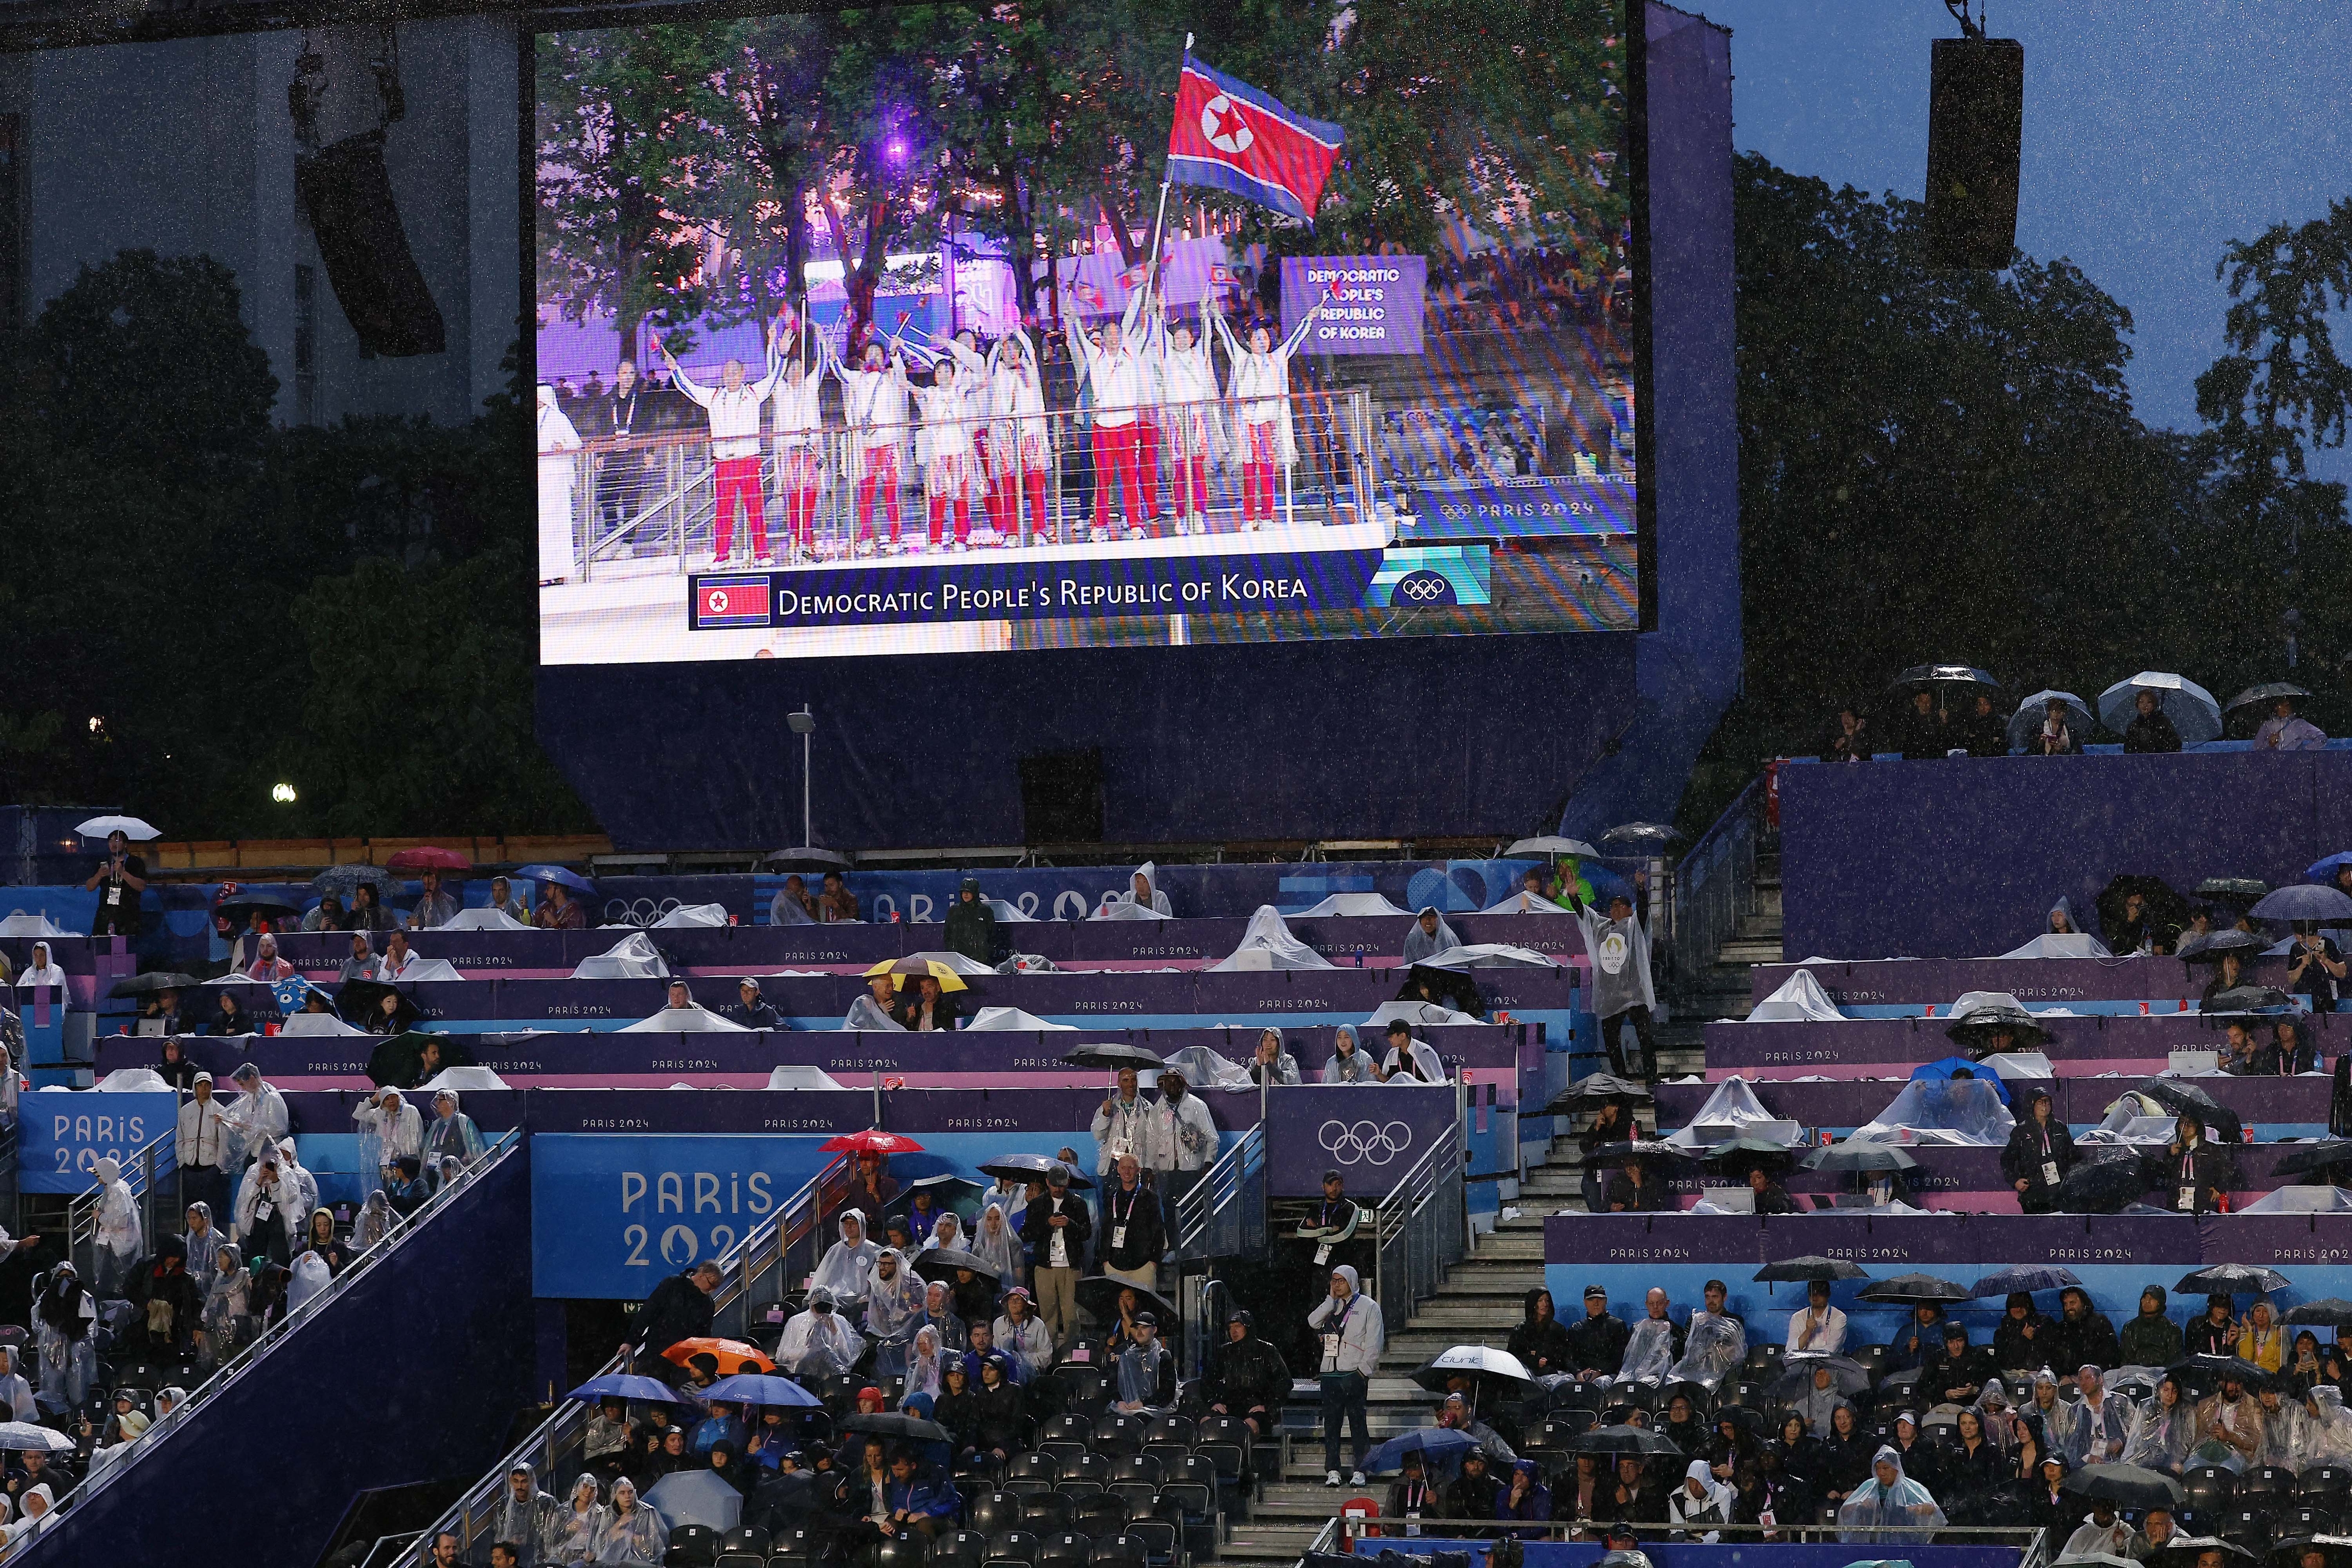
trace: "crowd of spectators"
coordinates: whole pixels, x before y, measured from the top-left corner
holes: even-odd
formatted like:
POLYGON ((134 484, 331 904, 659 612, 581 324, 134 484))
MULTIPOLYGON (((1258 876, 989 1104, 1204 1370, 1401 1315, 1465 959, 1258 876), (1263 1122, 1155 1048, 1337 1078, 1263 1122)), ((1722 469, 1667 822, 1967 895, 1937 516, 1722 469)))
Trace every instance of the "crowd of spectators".
MULTIPOLYGON (((1873 717, 1877 705, 1857 701, 1842 706, 1817 751, 1823 762, 1861 762, 1892 755, 1911 760, 1940 758, 1956 753, 1974 757, 2081 755, 2103 727, 2076 702, 2063 695, 2050 695, 2005 715, 1997 705, 1992 687, 1963 686, 1955 695, 1921 684, 1902 694, 1902 701, 1883 717, 1873 717)), ((2301 714, 2302 696, 2277 694, 2251 705, 2264 714, 2247 738, 2258 751, 2300 751, 2322 748, 2328 737, 2301 714)), ((2180 752, 2185 745, 2179 728, 2165 712, 2158 691, 2142 688, 2133 700, 2133 715, 2114 736, 2126 754, 2180 752)))

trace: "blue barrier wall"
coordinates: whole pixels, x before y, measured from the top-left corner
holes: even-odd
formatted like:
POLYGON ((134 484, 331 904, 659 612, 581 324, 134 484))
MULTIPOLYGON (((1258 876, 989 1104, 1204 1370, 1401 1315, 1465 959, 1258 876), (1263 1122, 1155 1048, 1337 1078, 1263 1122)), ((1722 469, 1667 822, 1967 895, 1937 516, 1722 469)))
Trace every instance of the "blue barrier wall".
POLYGON ((2095 930, 2095 895, 2117 873, 2154 874, 2185 893, 2207 877, 2256 877, 2274 885, 2300 880, 2308 864, 2352 845, 2352 751, 2289 754, 2239 752, 2043 758, 2032 757, 1789 767, 1780 773, 1785 952, 1792 957, 1969 957, 2006 952, 2037 935, 2055 897, 2068 896, 2083 927, 2095 930))
POLYGON ((76 1507, 67 1525, 37 1538, 20 1560, 34 1564, 173 1563, 182 1568, 246 1568, 257 1562, 294 1564, 315 1562, 358 1490, 442 1479, 475 1479, 500 1458, 512 1413, 529 1398, 533 1325, 529 1270, 530 1165, 527 1150, 507 1156, 336 1302, 255 1365, 134 1468, 76 1507))

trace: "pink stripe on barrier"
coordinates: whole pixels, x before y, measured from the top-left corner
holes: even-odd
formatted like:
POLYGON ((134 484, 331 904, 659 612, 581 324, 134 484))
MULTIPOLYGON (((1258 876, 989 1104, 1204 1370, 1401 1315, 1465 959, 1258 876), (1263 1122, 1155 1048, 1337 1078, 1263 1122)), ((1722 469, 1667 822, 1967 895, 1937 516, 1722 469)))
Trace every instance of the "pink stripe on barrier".
MULTIPOLYGON (((1856 1063, 1807 1062, 1801 1071, 1754 1067, 1706 1067, 1705 1075, 1708 1082, 1721 1082, 1738 1075, 1751 1083, 1790 1082, 1804 1079, 1900 1081, 1909 1076, 1909 1064, 1887 1061, 1856 1063)), ((2168 1061, 2141 1057, 2059 1059, 2053 1063, 2056 1078, 2093 1078, 2110 1071, 2136 1077, 2150 1076, 2166 1071, 2168 1061)))

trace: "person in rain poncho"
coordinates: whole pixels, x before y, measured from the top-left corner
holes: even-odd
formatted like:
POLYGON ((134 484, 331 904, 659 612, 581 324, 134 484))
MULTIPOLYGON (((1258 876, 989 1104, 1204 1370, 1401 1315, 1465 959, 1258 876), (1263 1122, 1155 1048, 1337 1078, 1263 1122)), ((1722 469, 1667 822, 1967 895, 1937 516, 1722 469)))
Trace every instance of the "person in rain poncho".
POLYGON ((830 1289, 818 1285, 810 1291, 807 1307, 790 1321, 783 1331, 776 1358, 786 1370, 796 1376, 824 1376, 852 1371, 863 1352, 866 1342, 836 1309, 836 1301, 830 1289))
POLYGON ((1117 1397, 1112 1407, 1120 1413, 1131 1415, 1157 1414, 1172 1406, 1176 1399, 1177 1381, 1174 1359, 1158 1336, 1156 1315, 1148 1312, 1138 1313, 1132 1322, 1132 1336, 1118 1354, 1116 1370, 1117 1397))
POLYGON ((1115 904, 1127 904, 1151 910, 1163 916, 1173 917, 1172 906, 1166 894, 1159 889, 1156 863, 1148 862, 1140 865, 1131 874, 1128 892, 1108 895, 1105 901, 1105 910, 1115 904))
POLYGON ((991 1327, 994 1346, 1023 1365, 1018 1380, 1029 1383, 1052 1369, 1055 1358, 1053 1337, 1036 1311, 1028 1290, 1015 1285, 1004 1294, 1003 1310, 991 1327))
POLYGON ((812 1290, 822 1288, 828 1291, 833 1301, 846 1312, 856 1312, 862 1304, 880 1249, 867 1238, 866 1218, 860 1209, 844 1209, 837 1220, 839 1239, 828 1249, 811 1277, 812 1290))
POLYGON ((2090 1553, 2097 1553, 2125 1558, 2135 1532, 2132 1526, 2118 1520, 2113 1500, 2101 1497, 2091 1501, 2088 1514, 2066 1540, 2061 1556, 2069 1559, 2090 1553))
POLYGON ((2179 1478, 2198 1441, 2195 1406, 2186 1398, 2178 1381, 2168 1374, 2158 1382, 2155 1394, 2140 1403, 2134 1415, 2132 1433, 2125 1449, 2124 1462, 2179 1478))
POLYGON ((1359 1033, 1353 1025, 1341 1024, 1334 1031, 1335 1052, 1319 1073, 1320 1082, 1327 1084, 1344 1083, 1369 1083, 1378 1082, 1377 1069, 1369 1055, 1360 1046, 1359 1033))
POLYGON ((664 1561, 669 1533, 653 1509, 642 1501, 633 1480, 625 1475, 614 1484, 611 1506, 598 1530, 587 1561, 595 1564, 658 1564, 664 1561))
POLYGON ((376 1091, 352 1111, 352 1118, 360 1129, 362 1169, 377 1172, 404 1155, 423 1157, 423 1119, 397 1089, 386 1088, 376 1091))
POLYGON ((101 1295, 116 1295, 144 1248, 137 1201, 121 1175, 120 1162, 103 1156, 94 1163, 93 1173, 100 1191, 96 1216, 98 1262, 96 1288, 101 1295))
POLYGON ((924 1251, 938 1250, 969 1250, 971 1239, 964 1234, 961 1215, 952 1210, 944 1210, 940 1213, 920 1249, 924 1251))
POLYGON ((281 1170, 279 1157, 273 1148, 264 1152, 256 1171, 242 1186, 237 1202, 236 1236, 249 1255, 283 1262, 291 1260, 292 1247, 310 1210, 302 1206, 299 1187, 281 1170))
POLYGON ((994 964, 995 920, 993 910, 982 892, 977 877, 963 878, 945 921, 944 944, 946 948, 983 964, 994 964))
POLYGON ((898 1251, 887 1249, 879 1250, 868 1276, 865 1295, 865 1329, 876 1350, 875 1374, 878 1377, 890 1377, 904 1373, 908 1350, 920 1319, 924 1297, 921 1281, 915 1274, 908 1260, 898 1251))
POLYGON ((1851 1491, 1837 1512, 1841 1543, 1926 1543, 1933 1539, 1933 1531, 1948 1521, 1926 1486, 1905 1476, 1897 1451, 1891 1446, 1883 1446, 1873 1458, 1871 1479, 1851 1491))
POLYGON ((69 1409, 81 1407, 97 1372, 93 1337, 97 1303, 93 1293, 82 1284, 72 1263, 61 1260, 51 1270, 33 1302, 35 1343, 39 1353, 41 1396, 69 1409))
POLYGON ((213 1222, 210 1205, 200 1201, 188 1206, 186 1228, 182 1238, 187 1272, 201 1291, 208 1290, 216 1268, 216 1250, 227 1238, 213 1222))
POLYGON ((2038 1433, 2037 1447, 2043 1455, 2054 1452, 2066 1457, 2070 1468, 2084 1438, 2081 1430, 2083 1413, 2080 1406, 2064 1400, 2060 1394, 2057 1379, 2051 1368, 2044 1366, 2034 1373, 2029 1396, 2020 1414, 2029 1428, 2038 1433))
POLYGON ((60 1000, 67 985, 66 974, 53 960, 49 943, 42 941, 32 944, 28 962, 14 982, 18 988, 49 986, 58 989, 60 1000))
POLYGON ((2079 1397, 2067 1455, 2072 1465, 2119 1462, 2128 1447, 2136 1412, 2131 1400, 2105 1387, 2101 1369, 2095 1363, 2082 1363, 2075 1378, 2079 1397))
POLYGON ((1009 1215, 996 1202, 990 1202, 982 1212, 978 1230, 971 1239, 969 1249, 997 1271, 1000 1288, 1007 1290, 1025 1285, 1026 1264, 1024 1248, 1009 1215))
POLYGON ((1434 954, 1462 946, 1458 936, 1433 905, 1424 905, 1417 913, 1403 939, 1402 960, 1409 967, 1434 954))
MULTIPOLYGON (((1784 1403, 1785 1411, 1803 1419, 1813 1437, 1825 1440, 1831 1436, 1835 1410, 1851 1403, 1838 1387, 1834 1372, 1826 1365, 1813 1364, 1804 1390, 1784 1403)), ((1801 1358, 1790 1370, 1804 1366, 1805 1363, 1801 1358)))
POLYGON ((229 1357, 249 1335, 251 1325, 250 1278, 243 1264, 239 1248, 225 1242, 216 1250, 217 1270, 213 1278, 203 1305, 199 1353, 205 1364, 215 1365, 229 1357))
POLYGON ((295 1141, 290 1137, 280 1138, 278 1147, 279 1168, 286 1176, 305 1219, 319 1207, 319 1191, 316 1176, 300 1164, 295 1141))
POLYGON ((906 1027, 897 1017, 897 998, 894 977, 887 975, 869 977, 869 993, 855 999, 845 1015, 841 1029, 845 1031, 907 1032, 906 1027))
POLYGON ((1695 1381, 1712 1390, 1744 1361, 1748 1351, 1743 1325, 1725 1310, 1726 1293, 1718 1283, 1711 1281, 1706 1290, 1706 1307, 1693 1312, 1685 1332, 1684 1354, 1669 1374, 1671 1379, 1695 1381))
POLYGON ((803 876, 796 873, 786 876, 783 885, 770 903, 770 924, 779 925, 816 924, 803 876))
POLYGON ((1675 1327, 1666 1316, 1667 1300, 1664 1291, 1653 1287, 1645 1296, 1646 1316, 1633 1326, 1625 1347, 1617 1381, 1658 1384, 1668 1375, 1675 1359, 1675 1327))
POLYGON ((7 1413, 5 1418, 29 1422, 38 1420, 37 1410, 31 1384, 21 1373, 18 1363, 18 1353, 11 1347, 0 1346, 0 1410, 7 1413))
POLYGON ((2346 1411, 2341 1390, 2329 1383, 2315 1385, 2289 1416, 2289 1464, 2301 1474, 2321 1465, 2352 1466, 2352 1412, 2346 1411))
POLYGON ((2074 917, 2069 898, 2062 895, 2053 903, 2046 918, 2045 935, 2081 935, 2081 930, 2074 917))
POLYGON ((331 1282, 332 1275, 327 1261, 315 1251, 306 1249, 294 1260, 287 1287, 285 1312, 289 1315, 325 1291, 331 1282))
POLYGON ((905 1386, 901 1398, 901 1411, 929 1418, 940 1393, 943 1366, 943 1341, 940 1329, 926 1321, 916 1330, 904 1364, 905 1386))
POLYGON ((2314 751, 2326 749, 2326 733, 2296 713, 2296 698, 2289 695, 2279 695, 2273 704, 2271 716, 2261 722, 2252 740, 2256 750, 2314 751))
POLYGON ((566 1568, 587 1561, 611 1511, 598 1501, 599 1483, 595 1476, 584 1472, 576 1479, 568 1496, 551 1517, 538 1542, 538 1563, 551 1568, 566 1568))
POLYGON ((353 1253, 362 1252, 386 1238, 394 1227, 396 1220, 383 1189, 378 1186, 369 1192, 358 1214, 354 1217, 349 1239, 353 1253))
POLYGON ((1570 890, 1570 910, 1578 924, 1592 963, 1591 1010, 1600 1016, 1601 1039, 1614 1071, 1620 1078, 1654 1077, 1656 1051, 1652 1019, 1656 1003, 1651 977, 1648 937, 1635 915, 1631 900, 1622 893, 1611 894, 1605 914, 1585 905, 1572 886, 1570 890), (1640 1049, 1640 1062, 1630 1066, 1622 1049, 1622 1030, 1631 1021, 1640 1049))
POLYGON ((536 390, 536 442, 538 456, 538 583, 544 585, 565 581, 572 575, 575 543, 574 491, 582 442, 577 431, 560 405, 554 387, 541 382, 536 390))
POLYGON ((12 1544, 39 1528, 54 1507, 55 1500, 51 1484, 43 1482, 28 1488, 17 1501, 22 1512, 21 1517, 5 1526, 5 1538, 12 1544))
POLYGON ((1706 1531, 1698 1539, 1707 1544, 1717 1544, 1721 1537, 1712 1527, 1730 1522, 1736 1493, 1732 1486, 1715 1478, 1708 1461, 1703 1458, 1690 1460, 1683 1481, 1668 1497, 1669 1521, 1684 1529, 1706 1531))
POLYGON ((1262 1031, 1248 1070, 1252 1082, 1263 1085, 1297 1085, 1302 1082, 1300 1071, 1294 1056, 1286 1050, 1280 1030, 1268 1028, 1262 1031))
POLYGON ((475 1121, 460 1110, 457 1091, 443 1088, 435 1091, 432 1103, 435 1119, 425 1133, 422 1153, 429 1165, 445 1156, 456 1156, 462 1165, 471 1165, 484 1152, 485 1143, 475 1121))
POLYGON ((1440 1429, 1457 1430, 1473 1438, 1492 1461, 1500 1465, 1510 1465, 1518 1458, 1507 1440, 1490 1426, 1477 1418, 1465 1395, 1455 1392, 1447 1395, 1440 1406, 1435 1424, 1440 1429))
POLYGON ((1446 1076, 1441 1059, 1428 1043, 1412 1038, 1410 1025, 1402 1019, 1392 1019, 1387 1028, 1388 1051, 1379 1071, 1381 1081, 1430 1083, 1444 1082, 1446 1076))
POLYGON ((518 1568, 532 1568, 547 1559, 541 1555, 544 1542, 560 1520, 563 1506, 559 1500, 538 1487, 535 1469, 528 1464, 516 1464, 508 1472, 508 1487, 494 1515, 491 1540, 513 1544, 519 1551, 518 1568))
POLYGON ((944 1351, 959 1352, 968 1338, 967 1325, 953 1308, 951 1287, 944 1281, 930 1281, 925 1285, 923 1309, 919 1324, 937 1330, 940 1343, 944 1351))

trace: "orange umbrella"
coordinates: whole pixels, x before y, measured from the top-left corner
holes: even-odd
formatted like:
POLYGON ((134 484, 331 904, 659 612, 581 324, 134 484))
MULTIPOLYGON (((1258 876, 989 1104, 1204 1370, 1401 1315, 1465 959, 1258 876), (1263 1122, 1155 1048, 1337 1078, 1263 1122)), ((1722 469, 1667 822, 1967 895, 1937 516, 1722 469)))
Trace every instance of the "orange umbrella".
POLYGON ((777 1371, 775 1363, 755 1346, 741 1341, 720 1338, 699 1337, 681 1340, 662 1352, 664 1358, 684 1367, 694 1355, 707 1353, 718 1358, 721 1376, 746 1372, 771 1373, 777 1371))

